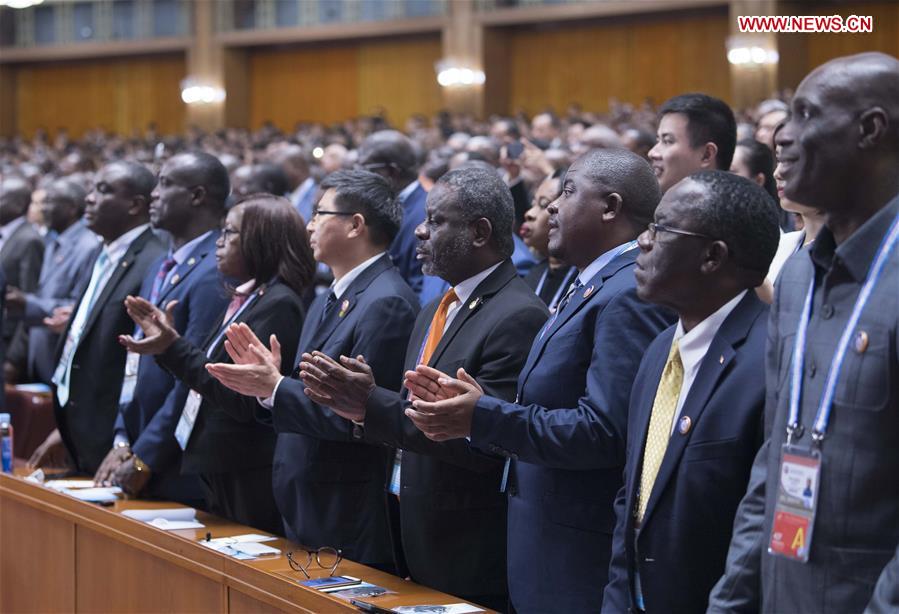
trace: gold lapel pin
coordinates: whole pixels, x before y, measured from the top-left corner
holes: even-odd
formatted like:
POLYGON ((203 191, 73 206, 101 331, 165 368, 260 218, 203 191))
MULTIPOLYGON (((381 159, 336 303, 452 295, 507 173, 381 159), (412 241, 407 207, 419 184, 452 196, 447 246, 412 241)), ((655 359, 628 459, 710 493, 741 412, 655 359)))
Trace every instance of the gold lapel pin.
POLYGON ((341 308, 338 314, 339 317, 344 317, 348 310, 350 306, 350 302, 347 298, 341 303, 341 308))
POLYGON ((196 259, 193 257, 192 257, 187 261, 187 265, 192 266, 196 263, 196 259))
POLYGON ((692 419, 688 416, 682 416, 679 421, 678 426, 678 430, 681 435, 686 435, 690 431, 692 424, 692 419))
POLYGON ((176 285, 180 279, 180 278, 179 274, 176 273, 172 278, 170 283, 172 284, 170 285, 176 285))
POLYGON ((128 266, 128 262, 123 260, 121 264, 122 268, 126 268, 128 266))
POLYGON ((724 362, 724 357, 722 354, 719 358, 719 364, 723 364, 724 362))
POLYGON ((583 294, 583 298, 588 298, 593 294, 595 287, 595 286, 591 285, 591 286, 587 288, 583 294))
POLYGON ((473 310, 478 307, 481 301, 480 297, 471 301, 468 306, 469 310, 473 310))
POLYGON ((853 346, 856 352, 860 354, 864 353, 868 347, 869 339, 868 334, 864 331, 860 329, 855 336, 853 342, 853 346))

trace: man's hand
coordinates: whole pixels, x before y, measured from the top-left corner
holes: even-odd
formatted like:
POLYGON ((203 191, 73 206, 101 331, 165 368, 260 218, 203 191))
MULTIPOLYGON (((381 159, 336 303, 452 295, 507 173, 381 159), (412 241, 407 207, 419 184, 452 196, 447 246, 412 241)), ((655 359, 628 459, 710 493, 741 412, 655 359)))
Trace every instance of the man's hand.
POLYGON ((18 315, 25 311, 26 299, 26 294, 19 289, 11 286, 7 288, 5 300, 7 309, 10 314, 18 315))
POLYGON ((270 337, 271 350, 267 349, 245 323, 230 325, 226 332, 227 339, 223 345, 235 364, 219 363, 206 364, 207 371, 227 388, 246 396, 254 396, 265 399, 271 397, 281 376, 280 369, 281 347, 274 333, 270 337))
POLYGON ((43 324, 54 333, 59 334, 64 332, 70 318, 74 309, 74 305, 67 305, 55 308, 52 312, 51 316, 43 319, 43 324))
POLYGON ((304 352, 300 366, 300 378, 306 386, 305 393, 313 402, 328 407, 343 418, 358 421, 364 420, 366 402, 376 385, 372 371, 362 355, 352 358, 340 355, 340 364, 318 350, 310 354, 304 352))
POLYGON ((108 486, 112 485, 113 476, 118 467, 130 458, 132 454, 129 446, 114 446, 107 454, 96 473, 94 477, 95 484, 99 486, 108 486))
MULTIPOLYGON (((403 385, 410 391, 410 400, 421 400, 429 402, 435 402, 455 397, 461 393, 455 388, 441 385, 441 380, 448 381, 452 380, 451 376, 431 367, 422 364, 417 366, 415 370, 405 372, 403 385)), ((471 380, 482 395, 483 391, 478 383, 471 380)))
POLYGON ((69 455, 58 429, 54 429, 40 446, 34 452, 28 462, 29 468, 35 469, 44 467, 55 468, 71 468, 73 464, 70 459, 69 455))
POLYGON ((138 495, 143 489, 150 478, 151 474, 150 470, 144 464, 142 470, 138 470, 136 464, 136 457, 132 456, 119 466, 114 475, 113 482, 123 490, 127 494, 133 497, 138 495))
POLYGON ((440 388, 452 391, 453 396, 444 400, 433 402, 414 400, 412 406, 406 409, 405 414, 428 438, 438 442, 470 436, 474 407, 484 392, 478 383, 460 367, 457 374, 459 379, 440 377, 437 382, 440 388))
POLYGON ((166 305, 164 312, 142 297, 128 296, 123 303, 130 318, 143 330, 144 337, 139 340, 130 335, 120 335, 118 341, 131 352, 144 355, 154 355, 162 353, 170 347, 180 336, 174 326, 174 309, 179 301, 173 300, 166 305))

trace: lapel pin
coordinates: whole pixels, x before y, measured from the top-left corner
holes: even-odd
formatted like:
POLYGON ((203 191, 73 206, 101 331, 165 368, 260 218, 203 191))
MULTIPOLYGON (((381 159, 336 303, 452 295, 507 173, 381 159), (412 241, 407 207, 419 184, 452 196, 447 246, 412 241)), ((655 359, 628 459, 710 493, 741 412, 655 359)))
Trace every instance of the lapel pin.
POLYGON ((682 416, 679 421, 678 426, 678 430, 681 435, 686 435, 690 431, 692 424, 692 419, 688 416, 682 416))
POLYGON ((473 310, 477 308, 481 302, 481 298, 479 297, 470 302, 468 306, 469 310, 473 310))
POLYGON ((127 268, 128 264, 128 262, 123 260, 121 264, 122 268, 127 268))
POLYGON ((595 287, 596 286, 591 285, 591 286, 587 288, 583 294, 583 298, 588 298, 593 294, 595 287))
POLYGON ((345 316, 350 306, 350 302, 349 299, 345 299, 341 304, 341 308, 338 314, 341 318, 345 316))
POLYGON ((719 358, 719 364, 723 364, 724 362, 724 357, 722 354, 719 358))
POLYGON ((177 284, 180 279, 180 277, 178 273, 174 274, 170 282, 173 286, 177 284))
POLYGON ((196 263, 196 259, 193 257, 192 257, 187 261, 187 265, 192 266, 196 263))
POLYGON ((868 346, 869 338, 866 332, 861 329, 855 336, 853 342, 853 346, 856 352, 861 354, 865 352, 868 346))

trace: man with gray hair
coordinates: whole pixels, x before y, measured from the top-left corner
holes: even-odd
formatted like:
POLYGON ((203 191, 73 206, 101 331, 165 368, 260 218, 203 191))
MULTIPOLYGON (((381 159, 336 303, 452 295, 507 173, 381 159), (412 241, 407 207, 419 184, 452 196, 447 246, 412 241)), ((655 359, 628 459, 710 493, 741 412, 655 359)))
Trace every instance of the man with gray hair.
POLYGON ((15 287, 8 287, 6 301, 9 312, 23 317, 24 328, 18 331, 6 358, 20 381, 49 383, 55 367, 54 355, 59 335, 43 325, 43 320, 51 316, 54 308, 74 305, 82 288, 83 275, 101 245, 99 239, 81 220, 85 207, 86 191, 80 183, 67 177, 53 182, 46 190, 42 211, 48 230, 38 288, 33 293, 26 293, 15 287))
MULTIPOLYGON (((400 450, 393 465, 389 489, 398 505, 403 550, 412 580, 495 609, 506 610, 506 496, 500 492, 503 459, 471 450, 464 440, 437 444, 426 437, 404 415, 410 405, 407 391, 397 392, 376 385, 367 361, 342 355, 338 362, 319 352, 303 354, 300 375, 313 401, 356 423, 355 437, 365 441, 387 444, 400 450)), ((515 383, 532 340, 548 315, 542 302, 517 275, 511 260, 512 196, 501 178, 491 169, 466 167, 445 174, 428 195, 425 221, 416 228, 418 257, 426 274, 439 276, 452 285, 444 296, 424 307, 416 320, 406 353, 405 370, 413 369, 420 363, 452 374, 464 366, 490 394, 508 401, 515 397, 515 383)))

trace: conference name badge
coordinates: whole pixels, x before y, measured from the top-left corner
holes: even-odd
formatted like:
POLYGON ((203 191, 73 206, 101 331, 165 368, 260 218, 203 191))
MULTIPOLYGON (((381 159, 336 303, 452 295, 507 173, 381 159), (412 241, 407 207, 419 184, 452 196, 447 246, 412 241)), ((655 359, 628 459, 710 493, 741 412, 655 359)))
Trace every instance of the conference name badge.
POLYGON ((140 355, 133 352, 128 352, 127 355, 123 383, 119 400, 119 405, 127 405, 133 400, 136 384, 140 359, 140 355))
POLYGON ((778 479, 777 497, 768 549, 768 553, 804 563, 808 561, 817 506, 820 481, 821 459, 820 451, 789 444, 783 444, 778 479))
POLYGON ((186 449, 190 436, 195 425, 199 409, 202 403, 202 395, 194 390, 190 390, 178 423, 175 432, 175 437, 182 451, 186 449))

